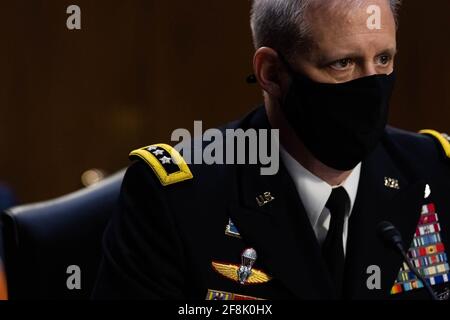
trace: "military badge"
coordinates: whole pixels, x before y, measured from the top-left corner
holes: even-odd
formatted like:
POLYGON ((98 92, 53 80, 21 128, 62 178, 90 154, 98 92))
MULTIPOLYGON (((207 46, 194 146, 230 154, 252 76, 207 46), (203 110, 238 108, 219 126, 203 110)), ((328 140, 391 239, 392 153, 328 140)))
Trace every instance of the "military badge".
MULTIPOLYGON (((431 286, 449 282, 450 275, 450 271, 447 257, 440 233, 441 230, 436 209, 434 204, 432 203, 423 206, 419 223, 410 248, 407 254, 412 263, 431 286)), ((394 285, 391 290, 391 294, 396 294, 424 287, 423 283, 415 276, 412 270, 404 263, 399 273, 394 285)))
POLYGON ((429 185, 427 183, 425 188, 424 195, 424 199, 430 198, 429 197, 431 194, 431 189, 429 185))
POLYGON ((232 293, 221 291, 215 290, 211 290, 210 288, 207 293, 206 300, 215 300, 219 301, 236 300, 243 300, 241 301, 248 300, 264 300, 259 298, 248 296, 232 293))
POLYGON ((178 152, 177 150, 170 146, 165 144, 157 144, 132 151, 129 155, 130 159, 142 159, 151 167, 163 186, 166 186, 192 179, 193 176, 187 164, 183 158, 178 152))
POLYGON ((385 180, 384 183, 385 186, 392 189, 400 189, 399 181, 398 180, 393 178, 385 177, 384 180, 385 180))
POLYGON ((443 292, 439 293, 438 294, 437 296, 439 300, 448 300, 450 297, 450 289, 448 288, 446 288, 443 292))
POLYGON ((228 223, 225 229, 225 234, 232 237, 241 238, 240 234, 238 230, 230 218, 228 222, 228 223))
POLYGON ((265 192, 265 193, 256 197, 256 201, 257 203, 260 207, 264 206, 269 203, 276 199, 274 198, 276 197, 272 196, 271 192, 265 192))
POLYGON ((241 265, 226 263, 212 262, 212 266, 215 271, 227 278, 233 281, 238 282, 243 285, 248 284, 260 284, 265 283, 271 280, 271 277, 262 271, 257 269, 253 268, 253 266, 257 258, 257 255, 255 250, 251 248, 244 250, 241 256, 241 265))

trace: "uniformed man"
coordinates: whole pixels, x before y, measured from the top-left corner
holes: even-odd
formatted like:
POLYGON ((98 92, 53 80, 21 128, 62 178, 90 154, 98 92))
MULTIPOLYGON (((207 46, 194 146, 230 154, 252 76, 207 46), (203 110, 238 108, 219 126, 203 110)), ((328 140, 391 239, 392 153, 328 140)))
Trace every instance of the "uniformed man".
POLYGON ((169 146, 160 143, 131 152, 131 158, 136 159, 125 176, 118 211, 107 229, 104 242, 104 258, 94 295, 98 298, 118 298, 242 300, 249 299, 448 299, 449 268, 446 252, 450 246, 450 144, 447 136, 430 129, 417 134, 387 127, 388 104, 395 82, 394 61, 396 50, 396 17, 399 0, 253 0, 251 23, 256 51, 254 57, 254 79, 264 91, 265 105, 224 129, 279 129, 281 165, 276 175, 262 176, 259 165, 189 165, 169 146), (406 263, 401 256, 401 242, 407 255, 406 263))

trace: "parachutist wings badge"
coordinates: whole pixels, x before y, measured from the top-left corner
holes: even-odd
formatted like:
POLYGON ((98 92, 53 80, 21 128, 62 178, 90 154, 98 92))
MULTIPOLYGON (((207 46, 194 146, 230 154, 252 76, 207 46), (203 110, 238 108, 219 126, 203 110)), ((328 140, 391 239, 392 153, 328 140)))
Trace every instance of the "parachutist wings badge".
POLYGON ((257 258, 257 253, 253 248, 245 249, 241 256, 241 265, 212 262, 212 265, 215 271, 226 277, 243 285, 246 284, 259 284, 268 282, 271 278, 265 273, 259 270, 252 268, 257 258))
MULTIPOLYGON (((216 271, 227 278, 234 281, 239 282, 239 272, 240 266, 234 264, 224 263, 212 262, 212 265, 215 271, 216 271)), ((262 271, 256 269, 252 269, 250 275, 244 284, 260 284, 267 283, 272 278, 262 271)))

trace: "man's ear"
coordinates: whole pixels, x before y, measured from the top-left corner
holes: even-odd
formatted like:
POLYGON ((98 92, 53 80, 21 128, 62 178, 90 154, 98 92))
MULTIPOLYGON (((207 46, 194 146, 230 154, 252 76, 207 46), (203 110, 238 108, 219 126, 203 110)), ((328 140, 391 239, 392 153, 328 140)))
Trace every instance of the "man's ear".
POLYGON ((282 97, 289 83, 289 77, 286 70, 282 64, 277 52, 274 49, 266 47, 260 47, 255 53, 253 61, 254 73, 261 88, 274 98, 278 100, 282 97))

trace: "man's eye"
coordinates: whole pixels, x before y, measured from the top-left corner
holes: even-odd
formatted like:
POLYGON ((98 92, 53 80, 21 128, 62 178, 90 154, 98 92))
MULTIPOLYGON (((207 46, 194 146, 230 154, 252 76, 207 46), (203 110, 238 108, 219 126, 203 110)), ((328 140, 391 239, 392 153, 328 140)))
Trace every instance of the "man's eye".
POLYGON ((353 64, 353 63, 352 59, 348 58, 344 59, 342 59, 334 62, 330 64, 330 67, 336 70, 340 71, 345 70, 352 66, 353 64))
POLYGON ((392 59, 391 56, 387 55, 382 55, 378 57, 378 63, 385 66, 389 64, 390 63, 392 59))

